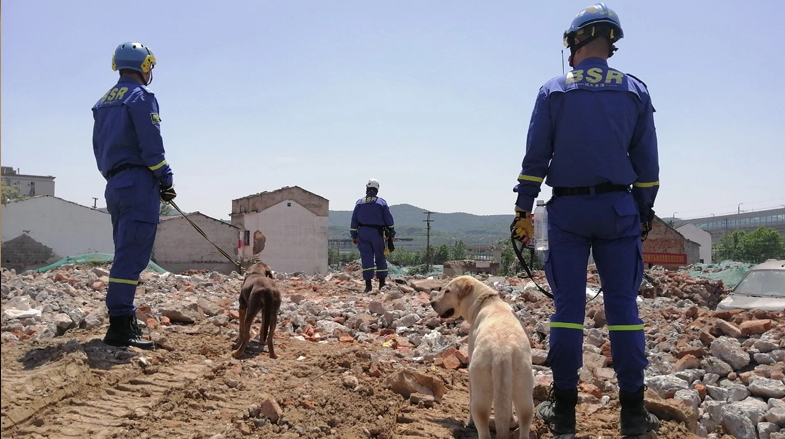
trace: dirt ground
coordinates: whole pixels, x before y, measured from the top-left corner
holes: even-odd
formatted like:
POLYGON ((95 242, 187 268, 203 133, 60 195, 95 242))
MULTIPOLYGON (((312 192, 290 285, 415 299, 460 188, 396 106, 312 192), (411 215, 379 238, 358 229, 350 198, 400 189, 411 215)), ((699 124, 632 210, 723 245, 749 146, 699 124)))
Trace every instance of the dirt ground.
MULTIPOLYGON (((270 359, 255 339, 243 361, 230 357, 230 335, 213 326, 177 326, 156 351, 124 350, 102 344, 103 329, 71 331, 68 337, 57 338, 43 344, 9 343, 2 344, 2 438, 248 438, 445 438, 468 439, 477 437, 475 429, 461 426, 468 412, 467 369, 449 370, 421 364, 416 369, 443 378, 448 389, 441 402, 430 408, 415 405, 384 387, 384 378, 399 366, 388 348, 376 344, 320 343, 296 340, 287 334, 276 334, 277 360, 270 359), (259 407, 269 394, 280 406, 284 415, 275 425, 259 413, 259 407), (347 375, 359 379, 359 386, 343 385, 347 375)), ((613 402, 606 407, 581 407, 579 426, 583 438, 616 438, 618 405, 613 402)), ((692 438, 683 425, 665 420, 659 436, 674 439, 692 438)), ((530 438, 550 438, 543 424, 537 420, 530 438)))

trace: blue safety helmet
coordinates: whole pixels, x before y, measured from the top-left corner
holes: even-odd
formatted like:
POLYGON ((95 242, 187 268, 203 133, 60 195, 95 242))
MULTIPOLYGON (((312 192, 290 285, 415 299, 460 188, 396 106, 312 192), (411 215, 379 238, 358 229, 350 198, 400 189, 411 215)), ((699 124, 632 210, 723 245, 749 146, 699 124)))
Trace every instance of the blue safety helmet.
MULTIPOLYGON (((573 20, 569 28, 564 32, 563 39, 564 46, 570 48, 573 56, 577 50, 599 37, 604 37, 608 39, 610 46, 610 50, 609 57, 612 56, 616 49, 612 44, 623 37, 623 32, 618 15, 611 9, 607 7, 604 3, 601 2, 585 8, 579 12, 573 20), (581 42, 576 44, 575 39, 576 36, 583 36, 589 34, 588 38, 583 38, 581 42)), ((572 61, 570 58, 570 64, 572 67, 572 61)))
POLYGON ((143 73, 147 73, 151 71, 156 64, 156 59, 153 53, 149 48, 138 42, 127 42, 119 45, 116 49, 112 59, 112 68, 114 72, 123 69, 128 69, 137 71, 143 73))

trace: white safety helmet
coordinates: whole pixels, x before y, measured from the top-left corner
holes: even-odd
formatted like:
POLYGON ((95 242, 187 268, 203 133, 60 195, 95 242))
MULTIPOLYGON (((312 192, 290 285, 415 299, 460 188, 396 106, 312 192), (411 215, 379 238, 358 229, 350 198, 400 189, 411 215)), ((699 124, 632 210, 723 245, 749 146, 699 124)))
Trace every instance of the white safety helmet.
POLYGON ((367 181, 369 182, 365 184, 365 188, 368 189, 374 189, 379 190, 379 180, 373 178, 367 181))
POLYGON ((375 178, 371 178, 366 185, 366 188, 372 188, 378 190, 379 188, 379 182, 375 178))

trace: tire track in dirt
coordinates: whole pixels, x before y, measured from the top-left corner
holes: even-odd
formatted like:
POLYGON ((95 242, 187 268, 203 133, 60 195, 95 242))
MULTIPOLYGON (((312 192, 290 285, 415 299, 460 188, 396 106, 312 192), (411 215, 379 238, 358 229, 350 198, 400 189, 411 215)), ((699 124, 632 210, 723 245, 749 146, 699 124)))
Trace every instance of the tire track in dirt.
POLYGON ((128 373, 126 377, 113 385, 83 382, 80 390, 72 390, 73 397, 55 402, 46 409, 35 414, 30 421, 9 430, 5 435, 39 435, 50 438, 67 437, 127 437, 129 429, 138 429, 138 420, 148 417, 161 402, 171 394, 188 387, 200 374, 205 366, 179 365, 163 371, 140 378, 141 372, 128 373))
POLYGON ((14 361, 4 354, 2 401, 2 437, 15 437, 19 436, 55 438, 82 437, 128 437, 129 428, 136 428, 134 419, 146 417, 150 410, 171 393, 185 388, 199 378, 207 366, 182 364, 145 370, 128 362, 136 353, 111 348, 94 341, 83 345, 74 340, 66 343, 33 350, 14 361))
POLYGON ((4 355, 3 361, 2 410, 1 408, 3 436, 10 429, 27 421, 45 409, 77 394, 85 387, 90 376, 89 360, 80 343, 73 341, 63 344, 31 351, 19 358, 10 358, 4 355))

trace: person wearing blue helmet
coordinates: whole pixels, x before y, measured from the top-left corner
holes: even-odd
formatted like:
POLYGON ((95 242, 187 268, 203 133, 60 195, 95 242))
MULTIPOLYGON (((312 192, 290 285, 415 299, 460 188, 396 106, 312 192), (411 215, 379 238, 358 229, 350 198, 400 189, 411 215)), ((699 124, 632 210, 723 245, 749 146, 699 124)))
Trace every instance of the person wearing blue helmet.
POLYGON ((512 233, 517 240, 527 244, 532 235, 531 209, 543 182, 552 187, 553 196, 547 203, 549 248, 546 253, 545 272, 554 295, 555 309, 550 324, 548 363, 553 371, 554 383, 549 399, 538 407, 537 415, 546 422, 554 434, 576 434, 575 408, 578 397, 579 370, 582 365, 583 328, 586 303, 586 272, 589 255, 593 255, 602 284, 613 366, 618 379, 621 408, 620 432, 625 436, 642 435, 659 428, 658 419, 644 408, 644 370, 647 364, 643 321, 639 318, 636 298, 643 274, 642 243, 646 238, 654 216, 653 206, 659 186, 657 140, 653 117, 654 109, 646 85, 636 78, 609 67, 607 61, 616 50, 614 43, 624 36, 618 15, 602 2, 581 10, 564 35, 564 43, 571 50, 570 63, 573 70, 549 81, 540 88, 530 122, 525 155, 514 191, 517 195, 512 233))
POLYGON ((125 42, 116 48, 112 61, 112 70, 119 71, 120 79, 92 107, 94 121, 93 136, 93 149, 99 171, 106 180, 105 198, 112 222, 115 250, 106 299, 110 322, 104 341, 108 345, 121 347, 134 346, 144 349, 152 349, 155 343, 145 339, 136 321, 134 299, 140 273, 148 266, 156 234, 161 200, 168 202, 177 196, 173 186, 173 173, 166 159, 160 128, 161 121, 157 99, 149 88, 156 59, 149 47, 137 42, 125 42))

